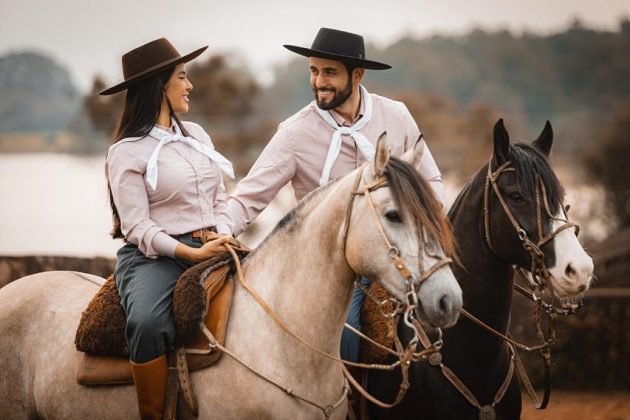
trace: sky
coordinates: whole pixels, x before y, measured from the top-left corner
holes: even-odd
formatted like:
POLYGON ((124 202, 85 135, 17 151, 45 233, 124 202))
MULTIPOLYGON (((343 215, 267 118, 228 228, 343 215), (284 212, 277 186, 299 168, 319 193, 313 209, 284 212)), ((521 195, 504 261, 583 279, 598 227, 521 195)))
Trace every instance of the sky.
POLYGON ((304 1, 300 0, 232 0, 221 2, 210 0, 191 0, 184 2, 157 0, 109 0, 96 2, 89 0, 0 0, 0 55, 26 50, 43 52, 68 70, 74 83, 83 91, 88 90, 95 75, 100 73, 110 85, 122 80, 120 58, 124 52, 164 35, 184 54, 209 43, 210 49, 201 57, 208 57, 214 53, 235 53, 235 59, 242 61, 262 83, 271 83, 275 66, 280 66, 296 56, 282 47, 283 43, 309 47, 319 27, 330 27, 361 34, 369 42, 384 48, 404 36, 424 37, 436 33, 447 35, 463 34, 476 27, 492 30, 508 29, 517 33, 527 31, 545 34, 563 30, 577 17, 587 26, 599 29, 616 30, 622 17, 630 17, 630 0, 587 1, 583 0, 457 0, 365 0, 361 1, 337 0, 304 1))

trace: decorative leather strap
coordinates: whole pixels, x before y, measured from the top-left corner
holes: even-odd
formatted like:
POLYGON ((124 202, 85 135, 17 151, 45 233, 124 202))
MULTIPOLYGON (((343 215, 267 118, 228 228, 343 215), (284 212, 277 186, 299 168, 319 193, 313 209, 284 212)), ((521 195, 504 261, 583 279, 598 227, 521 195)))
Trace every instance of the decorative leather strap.
MULTIPOLYGON (((486 410, 486 408, 480 404, 475 396, 457 376, 454 372, 440 362, 439 366, 443 374, 451 383, 469 402, 473 406, 480 410, 486 410)), ((495 395, 492 402, 489 406, 493 409, 502 399, 511 381, 514 370, 514 350, 510 347, 512 355, 511 357, 507 374, 504 380, 495 395)))
POLYGON ((163 420, 176 420, 177 412, 177 406, 179 394, 179 391, 176 356, 175 351, 169 352, 167 357, 168 361, 167 388, 163 416, 163 420))
POLYGON ((192 382, 190 381, 188 365, 187 366, 186 352, 184 348, 179 348, 176 350, 177 360, 177 368, 181 393, 188 406, 195 417, 198 417, 198 407, 193 389, 192 388, 192 382))
POLYGON ((517 375, 526 391, 534 408, 541 410, 546 408, 550 399, 551 387, 551 380, 550 357, 544 357, 550 353, 543 353, 544 367, 545 371, 544 378, 544 392, 542 401, 540 401, 527 374, 527 373, 518 353, 514 352, 514 361, 517 371, 517 375))

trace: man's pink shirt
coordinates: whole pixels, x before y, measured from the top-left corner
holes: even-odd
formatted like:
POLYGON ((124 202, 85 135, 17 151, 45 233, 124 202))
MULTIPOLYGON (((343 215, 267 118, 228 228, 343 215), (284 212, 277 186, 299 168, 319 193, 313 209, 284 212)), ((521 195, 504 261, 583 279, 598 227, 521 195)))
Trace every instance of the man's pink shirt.
MULTIPOLYGON (((232 222, 232 230, 235 235, 240 234, 270 202, 284 185, 291 181, 295 197, 299 200, 318 187, 334 128, 327 124, 317 112, 315 103, 311 101, 309 105, 280 124, 276 133, 267 145, 245 178, 238 183, 236 188, 228 198, 228 207, 232 222)), ((420 134, 420 130, 404 104, 375 94, 370 94, 372 99, 372 119, 359 132, 374 144, 385 130, 392 154, 399 157, 406 151, 413 147, 420 134)), ((341 151, 331 170, 330 180, 344 175, 359 167, 365 160, 357 148, 352 137, 343 134, 341 151)), ((427 146, 421 161, 420 173, 429 182, 440 201, 444 203, 444 191, 440 172, 427 146)), ((332 111, 331 114, 338 124, 348 125, 338 113, 332 111)), ((358 117, 363 115, 363 100, 358 117)))

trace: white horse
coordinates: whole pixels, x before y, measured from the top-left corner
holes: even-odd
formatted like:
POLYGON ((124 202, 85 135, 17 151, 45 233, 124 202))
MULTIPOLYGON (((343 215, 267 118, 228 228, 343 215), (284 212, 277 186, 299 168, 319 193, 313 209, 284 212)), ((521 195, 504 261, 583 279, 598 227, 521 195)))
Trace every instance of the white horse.
MULTIPOLYGON (((442 244, 451 239, 449 230, 444 231, 443 214, 426 184, 416 172, 423 149, 422 140, 402 159, 390 158, 385 138, 378 141, 375 159, 356 171, 314 192, 283 219, 260 247, 247 258, 243 266, 246 280, 288 325, 309 343, 325 352, 338 356, 340 339, 353 288, 353 280, 358 273, 377 280, 393 295, 403 300, 407 291, 405 281, 392 262, 392 251, 384 243, 391 242, 415 279, 421 279, 423 273, 430 273, 417 292, 422 322, 427 326, 448 327, 455 323, 462 304, 461 291, 448 265, 443 265, 431 273, 431 268, 445 260, 442 244), (363 194, 352 194, 357 180, 360 188, 371 183, 375 188, 363 194), (418 214, 420 205, 426 214, 418 214)), ((80 353, 75 350, 73 340, 81 313, 103 280, 94 276, 73 272, 45 272, 23 278, 3 287, 0 294, 0 418, 95 419, 124 419, 138 416, 134 386, 84 387, 75 382, 80 353)), ((344 419, 347 407, 343 400, 345 384, 341 364, 317 354, 282 330, 243 287, 237 284, 225 346, 259 372, 292 392, 287 392, 256 375, 226 355, 214 366, 190 374, 198 401, 200 418, 269 418, 278 419, 329 418, 344 419), (336 410, 327 412, 294 396, 299 395, 323 407, 336 405, 336 410)), ((180 405, 180 417, 191 417, 189 411, 180 405)))

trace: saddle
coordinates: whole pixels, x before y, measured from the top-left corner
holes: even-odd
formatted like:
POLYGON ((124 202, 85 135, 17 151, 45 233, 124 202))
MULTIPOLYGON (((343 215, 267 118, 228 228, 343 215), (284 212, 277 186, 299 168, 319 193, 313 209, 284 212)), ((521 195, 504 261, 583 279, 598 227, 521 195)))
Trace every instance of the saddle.
MULTIPOLYGON (((365 299, 360 315, 362 328, 362 332, 367 336, 378 343, 389 348, 394 348, 394 339, 396 326, 393 318, 388 318, 384 316, 383 312, 390 313, 395 309, 393 301, 389 300, 392 296, 376 282, 371 282, 367 292, 374 297, 376 301, 388 301, 381 307, 373 300, 369 298, 365 299)), ((360 362, 368 364, 379 364, 384 363, 388 355, 386 351, 371 344, 365 340, 361 340, 360 349, 360 362)))
MULTIPOLYGON (((223 345, 226 334, 229 314, 234 288, 233 275, 233 265, 230 254, 226 252, 194 266, 185 271, 178 280, 173 294, 173 308, 176 334, 175 352, 170 357, 182 376, 181 367, 187 367, 186 372, 207 367, 219 360, 222 353, 210 346, 210 338, 223 345)), ((77 375, 77 382, 82 385, 120 385, 133 383, 125 334, 126 318, 116 286, 115 279, 112 274, 83 311, 75 339, 75 345, 78 351, 82 352, 77 375)), ((238 251, 239 257, 243 257, 250 251, 244 247, 238 251)))

